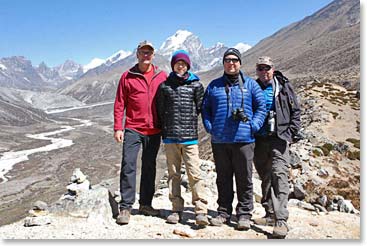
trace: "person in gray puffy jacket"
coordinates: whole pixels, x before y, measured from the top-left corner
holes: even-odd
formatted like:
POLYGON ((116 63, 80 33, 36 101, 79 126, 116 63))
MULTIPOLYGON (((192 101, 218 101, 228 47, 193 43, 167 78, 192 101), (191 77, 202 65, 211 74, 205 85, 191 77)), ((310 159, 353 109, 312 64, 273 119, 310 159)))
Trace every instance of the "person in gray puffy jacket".
POLYGON ((241 54, 236 48, 230 48, 225 52, 223 57, 224 75, 210 82, 204 95, 202 110, 202 117, 204 126, 206 130, 211 136, 212 150, 216 168, 217 176, 216 182, 218 190, 218 216, 214 218, 210 221, 213 226, 220 226, 224 223, 229 223, 232 212, 232 204, 234 196, 233 185, 233 176, 235 176, 238 203, 236 207, 236 214, 238 222, 237 227, 238 230, 246 230, 250 228, 250 221, 253 203, 252 163, 253 161, 255 140, 254 135, 260 128, 263 124, 266 114, 264 95, 260 87, 256 81, 245 75, 240 71, 241 61, 241 54))

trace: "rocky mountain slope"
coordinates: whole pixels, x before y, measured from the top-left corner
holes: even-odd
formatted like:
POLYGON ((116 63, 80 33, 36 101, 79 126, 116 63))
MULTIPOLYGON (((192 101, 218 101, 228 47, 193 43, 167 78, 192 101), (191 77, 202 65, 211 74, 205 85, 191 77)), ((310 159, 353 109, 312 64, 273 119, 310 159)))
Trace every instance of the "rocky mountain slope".
POLYGON ((297 78, 310 76, 329 80, 355 89, 359 88, 360 76, 360 4, 358 0, 336 0, 313 14, 278 31, 269 37, 265 38, 249 50, 243 54, 242 58, 245 62, 243 67, 247 73, 254 74, 256 61, 259 56, 265 55, 272 56, 277 68, 283 70, 290 78, 299 77, 297 78))

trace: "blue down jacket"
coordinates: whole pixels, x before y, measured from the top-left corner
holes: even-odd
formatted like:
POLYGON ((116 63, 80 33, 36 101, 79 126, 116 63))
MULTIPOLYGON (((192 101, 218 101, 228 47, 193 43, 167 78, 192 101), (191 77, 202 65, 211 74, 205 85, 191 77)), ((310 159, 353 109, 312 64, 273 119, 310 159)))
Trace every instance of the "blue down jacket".
POLYGON ((237 108, 241 108, 242 94, 239 81, 231 84, 225 75, 210 82, 205 92, 202 107, 202 117, 204 126, 207 132, 211 134, 211 142, 216 143, 251 143, 255 141, 254 134, 262 127, 266 114, 265 98, 262 90, 256 81, 247 76, 244 76, 241 71, 239 78, 243 80, 243 89, 244 99, 243 104, 244 112, 248 119, 247 123, 238 120, 234 120, 232 116, 232 110, 236 110, 237 108), (228 91, 229 98, 227 95, 228 91))

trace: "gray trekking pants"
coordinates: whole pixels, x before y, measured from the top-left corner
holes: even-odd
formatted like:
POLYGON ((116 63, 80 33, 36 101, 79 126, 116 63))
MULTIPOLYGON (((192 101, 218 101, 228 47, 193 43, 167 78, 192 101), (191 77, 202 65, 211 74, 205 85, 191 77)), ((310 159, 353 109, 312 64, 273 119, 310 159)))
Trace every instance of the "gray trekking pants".
POLYGON ((266 212, 266 216, 271 216, 275 215, 275 220, 283 220, 287 221, 289 214, 287 207, 288 202, 289 190, 288 175, 289 177, 289 163, 290 159, 289 154, 289 144, 285 141, 277 137, 270 136, 268 137, 256 137, 254 160, 255 167, 259 175, 262 182, 261 186, 262 190, 262 198, 261 202, 266 212))

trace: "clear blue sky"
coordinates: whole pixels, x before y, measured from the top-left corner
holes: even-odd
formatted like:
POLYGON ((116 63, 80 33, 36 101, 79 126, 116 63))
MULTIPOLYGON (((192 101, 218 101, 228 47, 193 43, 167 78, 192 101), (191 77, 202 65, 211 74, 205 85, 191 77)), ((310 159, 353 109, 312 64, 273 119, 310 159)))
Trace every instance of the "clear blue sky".
POLYGON ((185 29, 199 36, 205 47, 209 47, 220 41, 229 47, 241 42, 253 45, 282 28, 315 12, 333 1, 331 0, 221 0, 189 0, 179 1, 157 0, 106 0, 102 1, 84 0, 34 0, 0 0, 0 58, 17 55, 21 55, 31 60, 33 65, 37 65, 44 60, 48 66, 55 66, 62 63, 68 58, 84 65, 96 57, 104 59, 121 49, 132 51, 140 40, 147 39, 152 41, 158 48, 166 38, 172 35, 179 29, 185 29))

